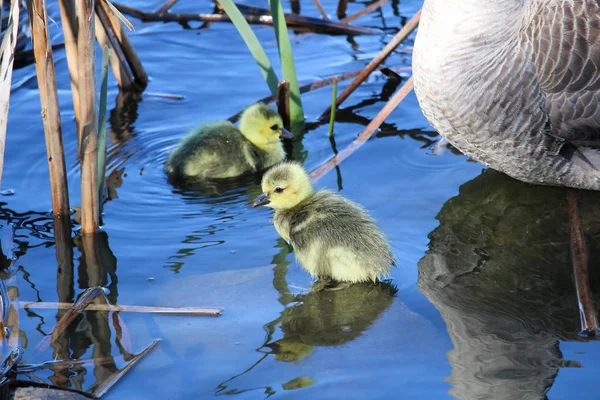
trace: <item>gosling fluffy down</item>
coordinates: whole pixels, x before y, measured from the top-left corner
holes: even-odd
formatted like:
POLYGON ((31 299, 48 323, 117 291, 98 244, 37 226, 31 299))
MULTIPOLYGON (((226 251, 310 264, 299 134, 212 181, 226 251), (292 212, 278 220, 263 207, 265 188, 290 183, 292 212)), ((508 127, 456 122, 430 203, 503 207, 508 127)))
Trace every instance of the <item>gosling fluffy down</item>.
POLYGON ((283 128, 282 120, 278 113, 265 104, 257 103, 247 108, 242 114, 239 129, 229 121, 221 121, 199 127, 181 140, 180 144, 170 155, 166 165, 165 170, 170 179, 175 180, 195 179, 202 180, 229 178, 261 171, 285 159, 285 153, 280 138, 294 138, 292 134, 283 128))
POLYGON ((394 258, 388 241, 365 210, 355 203, 327 190, 314 191, 309 176, 299 163, 285 162, 277 165, 266 172, 262 180, 262 194, 253 202, 253 206, 266 205, 275 209, 274 224, 278 233, 291 244, 296 253, 296 258, 313 277, 341 282, 352 282, 377 281, 383 275, 389 275, 389 268, 394 265, 394 258))

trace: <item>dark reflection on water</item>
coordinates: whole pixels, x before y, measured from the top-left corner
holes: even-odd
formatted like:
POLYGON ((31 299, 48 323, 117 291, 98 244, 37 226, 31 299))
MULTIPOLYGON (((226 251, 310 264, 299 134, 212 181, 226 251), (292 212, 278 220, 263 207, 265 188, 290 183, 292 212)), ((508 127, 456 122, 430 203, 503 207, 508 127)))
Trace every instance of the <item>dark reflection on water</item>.
MULTIPOLYGON (((437 216, 441 224, 430 235, 429 249, 419 264, 419 288, 438 309, 446 323, 454 348, 447 356, 453 370, 448 380, 454 385, 450 392, 456 400, 486 398, 520 400, 545 399, 561 367, 580 367, 579 363, 563 359, 558 341, 586 341, 578 335, 580 326, 576 296, 571 267, 568 219, 564 189, 528 186, 493 171, 487 171, 475 179, 461 186, 459 195, 447 201, 437 216)), ((588 244, 590 266, 600 263, 600 224, 599 193, 580 192, 579 200, 581 217, 588 244)), ((591 268, 591 284, 597 305, 600 298, 600 274, 591 268)))
MULTIPOLYGON (((276 361, 289 362, 299 362, 314 352, 318 347, 329 346, 340 346, 358 338, 369 328, 394 301, 397 290, 395 285, 389 282, 355 284, 330 290, 311 291, 294 296, 289 293, 284 276, 287 262, 275 268, 274 286, 283 295, 279 298, 282 303, 288 300, 287 305, 279 317, 265 325, 267 335, 263 344, 256 351, 264 354, 250 367, 220 384, 216 390, 216 395, 232 395, 254 390, 263 390, 267 397, 277 392, 276 388, 270 386, 247 388, 236 388, 235 379, 250 372, 271 354, 276 361), (284 336, 279 339, 273 339, 277 326, 284 336)), ((310 386, 317 382, 307 376, 301 376, 286 382, 280 382, 285 391, 310 386)), ((281 255, 287 254, 286 248, 282 248, 281 255)))

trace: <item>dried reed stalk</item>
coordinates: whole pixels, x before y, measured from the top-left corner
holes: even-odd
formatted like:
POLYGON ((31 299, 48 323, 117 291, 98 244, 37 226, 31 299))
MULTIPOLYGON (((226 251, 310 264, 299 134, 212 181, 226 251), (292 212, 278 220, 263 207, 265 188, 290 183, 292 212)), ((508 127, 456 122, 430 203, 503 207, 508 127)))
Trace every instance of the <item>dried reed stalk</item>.
MULTIPOLYGON (((110 311, 123 312, 146 313, 153 314, 174 315, 205 316, 219 316, 223 310, 219 308, 184 307, 177 308, 169 307, 140 306, 102 304, 86 304, 86 310, 99 311, 110 311)), ((71 309, 74 305, 70 303, 50 302, 24 302, 22 301, 18 303, 19 307, 26 309, 71 309)))
POLYGON ((99 228, 100 206, 98 191, 98 160, 98 124, 96 90, 96 44, 94 36, 94 0, 76 0, 77 7, 78 33, 77 43, 78 47, 78 71, 80 118, 81 118, 78 129, 80 141, 81 154, 81 231, 85 234, 97 232, 99 228))
POLYGON ((289 81, 283 80, 278 84, 277 99, 277 106, 278 112, 282 119, 284 127, 287 129, 290 129, 290 85, 289 81))
POLYGON ((389 1, 390 0, 380 0, 366 7, 362 10, 350 16, 340 19, 340 22, 346 24, 351 22, 362 16, 379 8, 383 5, 389 1))
POLYGON ((69 202, 67 178, 61 127, 60 113, 53 58, 48 29, 48 20, 46 12, 46 0, 28 0, 29 19, 31 30, 31 36, 36 62, 36 70, 42 114, 50 178, 51 192, 53 212, 55 216, 68 218, 69 212, 69 202))
POLYGON ((10 11, 9 19, 0 50, 1 55, 0 72, 0 185, 3 172, 7 125, 12 77, 14 54, 18 31, 19 11, 19 1, 13 0, 10 11))
POLYGON ((80 119, 79 96, 78 73, 78 52, 77 41, 79 28, 77 20, 75 0, 59 0, 61 19, 68 66, 70 76, 73 102, 75 119, 78 126, 80 119))
POLYGON ((148 77, 138 56, 126 32, 123 27, 119 18, 110 8, 108 4, 104 1, 99 1, 98 4, 103 10, 108 22, 115 37, 118 42, 135 80, 136 84, 142 89, 146 87, 148 83, 148 77))
POLYGON ((103 48, 106 46, 109 52, 109 61, 111 68, 119 86, 124 89, 129 89, 133 83, 133 77, 130 70, 127 66, 127 62, 120 48, 120 46, 108 21, 103 9, 102 9, 97 2, 95 9, 95 33, 98 41, 103 48))
POLYGON ((355 140, 337 154, 328 160, 322 165, 311 172, 310 176, 315 181, 319 179, 346 159, 366 142, 375 132, 390 114, 410 92, 413 88, 413 80, 411 76, 406 82, 394 95, 377 115, 365 128, 355 140))
MULTIPOLYGON (((371 74, 391 53, 417 26, 421 15, 421 10, 419 10, 404 26, 384 48, 375 59, 372 60, 347 88, 341 93, 336 102, 336 108, 371 74)), ((321 114, 319 118, 320 122, 325 120, 329 117, 331 105, 321 114)))

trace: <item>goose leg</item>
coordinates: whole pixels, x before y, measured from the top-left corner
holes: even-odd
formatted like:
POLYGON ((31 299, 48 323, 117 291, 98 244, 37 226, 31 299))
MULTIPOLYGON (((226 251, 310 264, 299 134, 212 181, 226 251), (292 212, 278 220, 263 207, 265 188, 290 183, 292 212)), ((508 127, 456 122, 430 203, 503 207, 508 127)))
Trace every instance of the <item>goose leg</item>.
POLYGON ((584 237, 578 210, 577 201, 577 192, 572 189, 566 189, 566 195, 568 206, 568 211, 569 217, 573 267, 576 289, 580 312, 582 334, 593 336, 598 332, 598 323, 597 314, 590 286, 589 279, 588 260, 584 237))

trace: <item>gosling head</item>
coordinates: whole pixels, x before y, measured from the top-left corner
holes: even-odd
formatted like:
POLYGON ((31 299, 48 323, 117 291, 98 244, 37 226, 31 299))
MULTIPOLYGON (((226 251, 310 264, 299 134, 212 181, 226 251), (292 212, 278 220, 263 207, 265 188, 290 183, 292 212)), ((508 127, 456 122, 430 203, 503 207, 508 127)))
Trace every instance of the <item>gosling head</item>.
POLYGON ((245 109, 240 118, 240 130, 245 137, 256 146, 262 148, 274 145, 279 145, 280 138, 294 139, 294 135, 283 127, 283 123, 279 114, 270 107, 262 103, 256 103, 245 109))
POLYGON ((274 166, 265 173, 262 179, 262 189, 263 193, 256 198, 251 206, 255 207, 265 205, 277 209, 289 209, 294 207, 313 193, 312 183, 309 176, 301 165, 295 162, 284 162, 274 166))

